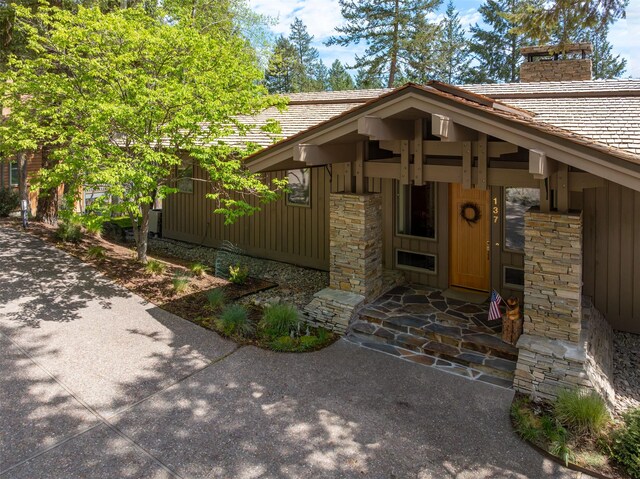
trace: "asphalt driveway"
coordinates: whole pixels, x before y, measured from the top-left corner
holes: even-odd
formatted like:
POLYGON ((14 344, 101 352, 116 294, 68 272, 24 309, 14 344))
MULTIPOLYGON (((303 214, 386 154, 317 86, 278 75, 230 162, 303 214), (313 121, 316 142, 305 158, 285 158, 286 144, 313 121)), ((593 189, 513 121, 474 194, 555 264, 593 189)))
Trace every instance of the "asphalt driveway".
POLYGON ((439 478, 558 478, 581 477, 541 457, 515 436, 507 420, 512 391, 465 379, 340 341, 320 352, 305 354, 279 354, 250 347, 237 348, 235 344, 160 309, 116 285, 86 265, 28 235, 0 228, 0 478, 300 478, 304 477, 439 478))

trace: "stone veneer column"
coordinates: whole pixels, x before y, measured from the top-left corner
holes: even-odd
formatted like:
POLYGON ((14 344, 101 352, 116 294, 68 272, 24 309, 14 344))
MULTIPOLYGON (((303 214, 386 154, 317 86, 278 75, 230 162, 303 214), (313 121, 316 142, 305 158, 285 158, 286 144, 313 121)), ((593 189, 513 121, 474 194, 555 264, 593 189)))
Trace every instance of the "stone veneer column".
POLYGON ((611 399, 612 390, 610 384, 611 345, 603 344, 611 341, 611 327, 589 302, 583 316, 582 279, 582 215, 578 213, 543 213, 532 210, 525 214, 524 303, 524 332, 517 344, 519 352, 514 382, 515 389, 543 399, 555 399, 560 390, 581 387, 597 389, 607 400, 611 399), (596 364, 604 365, 600 369, 596 364))
POLYGON ((341 333, 345 332, 355 312, 367 301, 374 300, 382 291, 382 199, 380 194, 367 194, 333 193, 330 197, 330 287, 316 293, 313 299, 304 309, 310 322, 341 333))
POLYGON ((577 342, 580 336, 582 288, 582 214, 542 213, 530 211, 525 214, 524 301, 525 316, 523 333, 553 339, 561 339, 577 342))
POLYGON ((337 290, 348 291, 365 296, 368 301, 379 294, 382 286, 382 200, 380 194, 331 194, 330 199, 330 287, 337 290))

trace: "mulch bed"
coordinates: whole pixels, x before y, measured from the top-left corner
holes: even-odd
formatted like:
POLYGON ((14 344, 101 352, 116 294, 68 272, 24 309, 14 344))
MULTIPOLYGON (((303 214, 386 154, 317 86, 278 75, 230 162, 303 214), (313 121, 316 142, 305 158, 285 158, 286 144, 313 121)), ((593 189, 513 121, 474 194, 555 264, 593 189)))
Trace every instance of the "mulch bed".
MULTIPOLYGON (((135 261, 136 255, 133 247, 99 238, 86 235, 77 243, 64 243, 57 240, 55 227, 39 223, 31 223, 26 232, 47 242, 93 266, 105 275, 124 287, 159 307, 188 320, 201 324, 200 318, 208 314, 206 309, 207 301, 207 292, 213 289, 222 288, 227 299, 233 301, 247 295, 275 287, 275 283, 249 277, 242 286, 208 274, 199 277, 191 274, 187 262, 172 258, 149 256, 166 264, 166 269, 163 273, 152 275, 146 272, 144 265, 135 261), (172 281, 176 273, 189 277, 189 287, 183 292, 179 293, 174 290, 172 281), (87 258, 87 250, 93 246, 100 246, 105 249, 106 258, 101 260, 87 258)), ((22 231, 21 222, 12 218, 0 220, 0 225, 6 226, 22 231)))

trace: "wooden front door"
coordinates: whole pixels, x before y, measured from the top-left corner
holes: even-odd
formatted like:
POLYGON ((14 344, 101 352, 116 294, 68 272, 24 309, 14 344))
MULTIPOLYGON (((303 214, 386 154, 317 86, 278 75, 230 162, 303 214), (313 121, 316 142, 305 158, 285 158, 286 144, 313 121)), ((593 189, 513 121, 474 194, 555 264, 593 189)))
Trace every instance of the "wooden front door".
POLYGON ((450 184, 450 285, 465 288, 482 291, 490 291, 490 255, 489 251, 490 233, 490 191, 474 189, 463 189, 461 184, 450 184), (465 204, 469 205, 461 212, 465 204))

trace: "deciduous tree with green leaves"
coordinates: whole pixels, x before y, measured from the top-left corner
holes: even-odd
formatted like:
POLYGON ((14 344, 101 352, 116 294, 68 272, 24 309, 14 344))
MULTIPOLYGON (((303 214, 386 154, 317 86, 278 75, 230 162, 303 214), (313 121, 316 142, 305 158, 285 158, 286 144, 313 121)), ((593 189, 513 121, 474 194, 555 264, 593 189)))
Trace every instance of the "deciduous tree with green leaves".
POLYGON ((267 185, 244 168, 241 161, 243 151, 217 140, 235 131, 245 131, 249 128, 238 121, 238 115, 255 113, 280 101, 267 95, 260 81, 261 75, 255 54, 246 40, 235 34, 213 29, 205 33, 186 20, 164 22, 161 15, 154 18, 137 8, 104 13, 97 9, 79 8, 75 14, 55 8, 42 8, 35 14, 24 8, 16 9, 16 26, 24 33, 31 56, 10 58, 8 71, 0 76, 0 102, 11 108, 11 114, 0 126, 0 135, 10 147, 44 145, 55 147, 55 155, 62 159, 55 167, 42 173, 37 182, 44 187, 66 184, 69 193, 68 201, 73 203, 82 187, 101 188, 108 193, 92 204, 93 213, 127 213, 133 221, 138 260, 146 262, 149 211, 155 200, 177 192, 175 174, 191 161, 208 173, 207 196, 217 202, 217 212, 225 215, 228 223, 259 208, 251 196, 263 202, 275 199, 283 183, 267 185))
POLYGON ((410 59, 415 56, 417 48, 429 47, 430 42, 435 40, 436 26, 426 21, 426 16, 441 4, 441 0, 339 0, 341 11, 346 21, 346 25, 335 28, 339 35, 332 37, 327 41, 327 45, 337 44, 343 46, 364 42, 368 45, 363 56, 356 55, 353 68, 359 69, 363 68, 372 77, 377 75, 386 77, 388 88, 396 85, 398 76, 401 76, 410 59), (417 39, 418 34, 421 38, 417 39))

